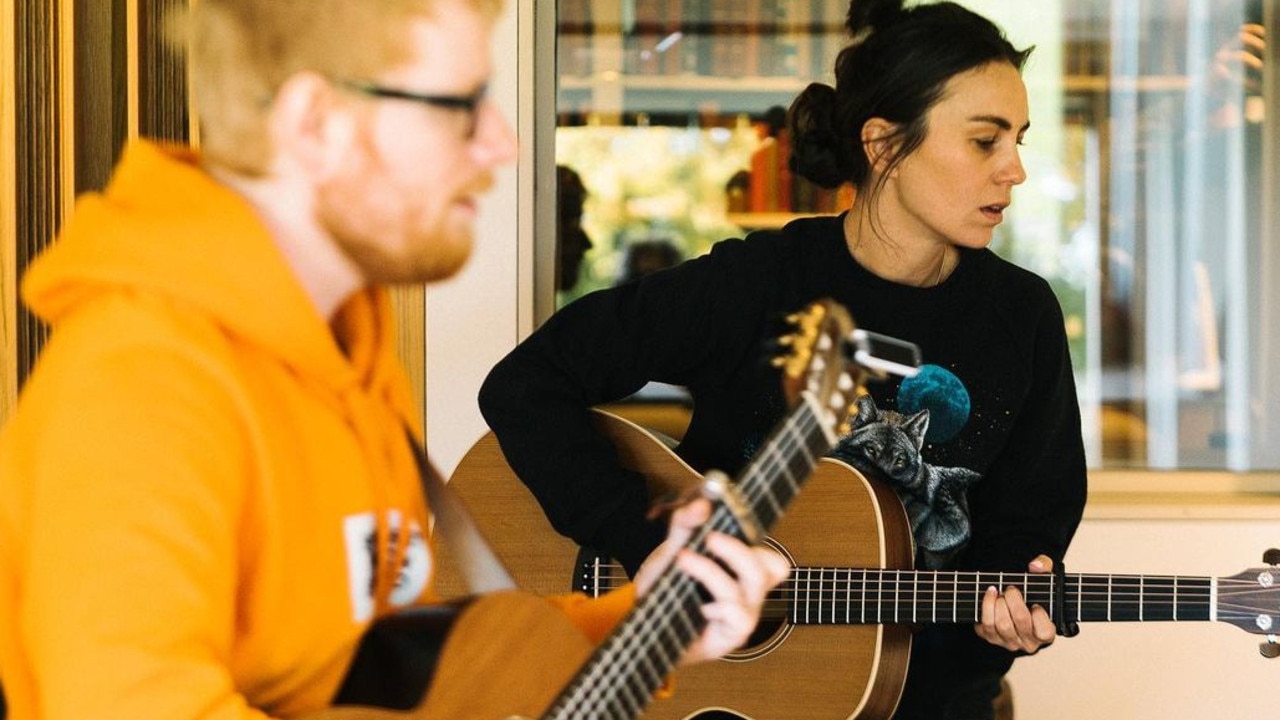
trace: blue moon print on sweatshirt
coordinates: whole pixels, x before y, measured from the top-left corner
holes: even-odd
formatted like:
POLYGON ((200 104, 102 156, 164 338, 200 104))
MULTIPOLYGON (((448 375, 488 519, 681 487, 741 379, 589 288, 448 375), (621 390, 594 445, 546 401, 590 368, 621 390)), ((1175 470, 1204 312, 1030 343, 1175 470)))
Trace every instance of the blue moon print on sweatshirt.
POLYGON ((926 409, 930 411, 928 428, 925 440, 932 443, 940 443, 949 440, 961 431, 970 418, 971 400, 968 390, 957 376, 941 366, 926 364, 921 367, 919 373, 913 377, 903 380, 898 390, 897 407, 906 416, 926 409))

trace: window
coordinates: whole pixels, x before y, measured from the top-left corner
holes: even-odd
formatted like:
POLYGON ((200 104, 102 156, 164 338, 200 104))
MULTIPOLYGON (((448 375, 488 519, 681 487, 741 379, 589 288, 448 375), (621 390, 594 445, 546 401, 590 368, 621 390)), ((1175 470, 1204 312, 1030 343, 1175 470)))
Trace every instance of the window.
MULTIPOLYGON (((1029 176, 993 243, 993 250, 1049 279, 1065 309, 1091 467, 1280 471, 1280 319, 1280 260, 1277 256, 1275 50, 1263 38, 1277 35, 1275 11, 1258 0, 963 0, 1001 25, 1017 46, 1037 46, 1025 72, 1034 123, 1022 154, 1029 176)), ((778 133, 780 112, 809 80, 830 81, 833 58, 843 43, 844 2, 832 0, 715 1, 636 0, 602 3, 562 0, 558 4, 555 158, 580 173, 588 194, 583 223, 593 246, 560 302, 611 283, 649 254, 661 263, 703 252, 716 240, 785 221, 793 213, 833 212, 848 205, 840 193, 823 195, 785 174, 786 137, 778 133)))

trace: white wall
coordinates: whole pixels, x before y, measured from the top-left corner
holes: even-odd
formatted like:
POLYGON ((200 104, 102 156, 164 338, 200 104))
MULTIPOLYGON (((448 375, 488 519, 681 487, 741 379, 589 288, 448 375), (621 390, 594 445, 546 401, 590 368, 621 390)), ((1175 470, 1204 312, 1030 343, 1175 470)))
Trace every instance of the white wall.
MULTIPOLYGON (((1257 644, 1264 639, 1223 622, 1082 623, 1079 636, 1061 639, 1041 655, 1018 660, 1010 677, 1014 695, 1015 715, 1020 720, 1078 720, 1082 718, 1114 718, 1119 720, 1244 719, 1280 718, 1273 691, 1280 680, 1280 661, 1261 657, 1257 644)), ((1262 566, 1262 551, 1280 545, 1280 520, 1272 518, 1235 519, 1085 519, 1066 560, 1068 572, 1185 575, 1224 577, 1262 566)), ((1280 612, 1280 597, 1274 612, 1280 612)))
POLYGON ((530 164, 532 156, 529 73, 532 66, 530 44, 521 35, 529 36, 530 3, 510 2, 493 35, 495 73, 490 86, 491 96, 515 128, 520 142, 519 163, 499 171, 493 191, 482 202, 474 252, 468 266, 450 282, 430 286, 426 294, 426 417, 428 450, 437 468, 447 478, 468 448, 487 430, 476 404, 477 393, 487 371, 517 343, 520 332, 528 332, 529 308, 532 295, 532 241, 529 221, 521 218, 532 217, 530 164))

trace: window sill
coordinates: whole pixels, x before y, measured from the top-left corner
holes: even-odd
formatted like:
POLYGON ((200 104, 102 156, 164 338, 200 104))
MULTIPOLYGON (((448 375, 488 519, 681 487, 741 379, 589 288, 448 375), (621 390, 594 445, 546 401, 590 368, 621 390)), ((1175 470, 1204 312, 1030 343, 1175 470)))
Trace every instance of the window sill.
POLYGON ((1085 520, 1280 520, 1280 473, 1249 473, 1170 471, 1096 471, 1090 473, 1090 491, 1084 514, 1085 520))

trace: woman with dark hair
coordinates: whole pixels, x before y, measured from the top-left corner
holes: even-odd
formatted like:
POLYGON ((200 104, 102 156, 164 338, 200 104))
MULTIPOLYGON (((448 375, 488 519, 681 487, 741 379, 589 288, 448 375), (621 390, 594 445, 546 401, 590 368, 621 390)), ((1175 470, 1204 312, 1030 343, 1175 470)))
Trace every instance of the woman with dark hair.
POLYGON ((557 165, 557 249, 556 286, 559 291, 568 291, 577 284, 584 256, 594 246, 582 225, 583 212, 588 192, 579 174, 567 165, 557 165))
MULTIPOLYGON (((635 282, 586 296, 560 311, 495 367, 481 391, 481 408, 512 467, 538 498, 555 528, 581 544, 608 552, 632 572, 661 538, 660 528, 646 519, 647 497, 642 479, 620 467, 612 446, 593 432, 587 409, 629 395, 650 380, 686 386, 694 400, 693 418, 676 451, 697 470, 739 471, 785 412, 777 372, 760 359, 781 315, 828 296, 847 307, 860 327, 918 343, 925 365, 916 377, 871 384, 867 414, 857 424, 903 417, 916 476, 900 480, 918 542, 943 528, 953 532, 944 553, 921 554, 921 563, 945 569, 1048 572, 1063 559, 1084 506, 1086 473, 1079 412, 1061 309, 1045 280, 994 255, 987 247, 1025 174, 1017 148, 1030 124, 1027 94, 1020 72, 1030 50, 1019 50, 988 20, 951 2, 903 8, 901 0, 854 0, 847 18, 852 43, 837 58, 835 87, 811 84, 790 108, 795 171, 826 187, 852 182, 857 191, 851 208, 837 216, 798 219, 783 227, 717 243, 708 254, 635 282), (906 492, 922 477, 932 489, 912 503, 906 492)), ((1028 607, 1016 589, 991 587, 983 597, 980 624, 927 626, 916 634, 899 718, 987 718, 1011 661, 1053 642, 1057 632, 1044 607, 1028 607)), ((851 434, 840 446, 852 463, 859 454, 851 434)))

